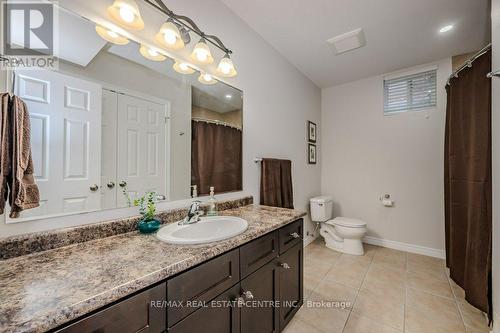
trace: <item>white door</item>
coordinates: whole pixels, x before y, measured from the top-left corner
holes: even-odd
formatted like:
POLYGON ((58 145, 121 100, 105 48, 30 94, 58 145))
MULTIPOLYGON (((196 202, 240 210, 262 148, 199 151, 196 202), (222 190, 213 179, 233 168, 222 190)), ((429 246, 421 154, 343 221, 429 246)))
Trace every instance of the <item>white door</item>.
POLYGON ((117 183, 116 177, 117 167, 117 121, 118 99, 118 95, 116 92, 105 89, 103 89, 102 94, 102 147, 101 170, 101 204, 103 209, 112 209, 117 207, 117 196, 121 191, 117 183))
MULTIPOLYGON (((167 177, 166 158, 167 154, 166 113, 166 106, 123 94, 118 94, 118 129, 117 179, 118 185, 126 183, 130 197, 133 201, 138 195, 142 195, 147 191, 154 191, 158 194, 166 197, 167 177)), ((119 188, 117 202, 119 207, 126 207, 126 199, 119 188)))
POLYGON ((36 181, 39 187, 41 196, 41 207, 23 212, 22 217, 46 215, 56 215, 100 209, 100 196, 95 187, 100 185, 101 131, 101 86, 95 83, 79 79, 48 70, 16 70, 15 93, 24 100, 30 113, 32 150, 36 181))

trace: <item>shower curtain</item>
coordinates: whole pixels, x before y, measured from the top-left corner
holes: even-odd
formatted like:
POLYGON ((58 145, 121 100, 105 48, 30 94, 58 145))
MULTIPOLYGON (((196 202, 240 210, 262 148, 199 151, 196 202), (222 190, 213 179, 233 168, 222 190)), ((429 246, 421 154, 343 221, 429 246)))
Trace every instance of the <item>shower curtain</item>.
POLYGON ((447 88, 447 98, 445 146, 445 213, 446 249, 446 263, 450 270, 450 277, 465 290, 465 297, 468 302, 491 316, 492 312, 491 299, 492 217, 492 179, 491 126, 491 80, 485 76, 491 71, 491 50, 473 62, 472 66, 461 71, 458 76, 451 79, 447 88))
POLYGON ((214 186, 216 193, 235 191, 242 189, 242 134, 241 130, 231 127, 202 121, 194 121, 193 119, 192 124, 191 181, 191 185, 197 185, 199 195, 208 195, 210 186, 214 186))

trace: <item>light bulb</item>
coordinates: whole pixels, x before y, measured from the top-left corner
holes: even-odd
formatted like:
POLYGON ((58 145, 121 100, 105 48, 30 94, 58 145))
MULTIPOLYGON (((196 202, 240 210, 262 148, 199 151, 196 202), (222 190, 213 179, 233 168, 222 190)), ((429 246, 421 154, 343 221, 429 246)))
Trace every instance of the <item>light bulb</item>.
POLYGON ((121 6, 119 10, 120 17, 126 22, 128 23, 132 23, 134 21, 135 17, 134 13, 129 7, 125 6, 121 6))
POLYGON ((208 53, 204 50, 198 50, 196 54, 196 56, 198 60, 204 62, 202 61, 206 61, 208 57, 208 53))
POLYGON ((155 57, 159 55, 159 54, 156 50, 150 49, 148 49, 148 53, 152 56, 155 57))
POLYGON ((226 63, 226 62, 220 64, 220 68, 221 72, 225 74, 229 74, 231 70, 231 68, 230 64, 226 63))
POLYGON ((164 31, 164 40, 167 44, 172 45, 173 45, 176 43, 177 37, 176 33, 173 31, 169 29, 168 29, 164 31))
POLYGON ((117 33, 111 30, 108 30, 107 33, 110 37, 114 38, 118 38, 119 36, 117 33))
POLYGON ((209 74, 204 74, 203 77, 206 82, 207 80, 207 82, 212 80, 212 76, 209 74))
POLYGON ((189 66, 186 64, 184 63, 180 63, 182 64, 179 64, 180 70, 181 68, 184 72, 185 71, 189 69, 189 66))

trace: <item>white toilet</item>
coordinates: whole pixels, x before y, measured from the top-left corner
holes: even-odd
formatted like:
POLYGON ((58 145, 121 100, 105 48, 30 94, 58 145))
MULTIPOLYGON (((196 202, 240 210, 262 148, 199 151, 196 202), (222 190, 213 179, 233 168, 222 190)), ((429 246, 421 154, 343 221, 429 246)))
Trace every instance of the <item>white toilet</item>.
POLYGON ((364 255, 362 240, 367 230, 367 226, 365 222, 355 219, 343 217, 337 217, 332 220, 333 206, 333 198, 329 196, 321 196, 310 199, 311 217, 312 221, 321 224, 320 229, 320 233, 324 238, 327 247, 336 251, 353 255, 364 255))

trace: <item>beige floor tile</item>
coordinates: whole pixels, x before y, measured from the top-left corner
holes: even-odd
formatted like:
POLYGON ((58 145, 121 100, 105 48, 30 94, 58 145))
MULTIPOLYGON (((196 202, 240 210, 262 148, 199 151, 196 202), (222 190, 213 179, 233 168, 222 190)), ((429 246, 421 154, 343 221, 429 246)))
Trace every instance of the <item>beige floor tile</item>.
POLYGON ((340 333, 342 332, 349 315, 349 311, 341 311, 333 307, 328 307, 321 303, 316 301, 306 301, 301 309, 297 312, 296 317, 307 324, 324 333, 340 333))
POLYGON ((366 317, 360 316, 352 312, 350 315, 343 333, 398 333, 403 332, 395 329, 382 324, 380 324, 366 317))
POLYGON ((461 323, 462 319, 455 300, 444 298, 439 296, 435 296, 426 292, 408 287, 406 302, 407 306, 413 308, 417 308, 428 318, 434 318, 435 320, 449 322, 461 323))
POLYGON ((391 268, 401 270, 406 270, 407 258, 405 252, 385 248, 381 248, 376 251, 373 260, 373 264, 378 266, 391 268))
POLYGON ((371 285, 369 284, 384 285, 400 288, 405 288, 406 278, 406 273, 403 271, 373 264, 370 267, 365 277, 363 285, 371 285))
POLYGON ((367 257, 373 258, 377 250, 381 248, 381 247, 365 243, 364 245, 363 243, 364 251, 364 256, 367 257))
POLYGON ((445 266, 445 260, 433 257, 416 254, 410 253, 408 253, 408 263, 411 264, 418 264, 428 266, 440 266, 444 268, 445 266))
POLYGON ((283 333, 322 333, 322 332, 305 322, 299 319, 297 318, 299 317, 294 317, 289 323, 284 330, 283 333))
POLYGON ((441 296, 453 299, 453 295, 449 283, 446 281, 428 277, 422 277, 421 275, 411 272, 407 272, 407 287, 418 289, 439 296, 441 296))
POLYGON ((352 313, 369 318, 381 324, 400 330, 404 330, 404 305, 395 305, 390 301, 388 299, 379 297, 365 290, 361 290, 358 294, 352 313))
POLYGON ((465 302, 465 291, 450 278, 449 277, 449 282, 453 293, 456 300, 458 301, 465 302))
POLYGON ((472 329, 476 329, 476 330, 488 332, 489 331, 487 319, 483 312, 477 309, 468 303, 466 302, 458 302, 458 306, 459 306, 462 317, 466 326, 472 329))
POLYGON ((480 330, 473 328, 471 328, 466 326, 466 332, 469 333, 488 333, 493 332, 488 329, 486 330, 482 329, 484 330, 480 330))
POLYGON ((361 285, 370 264, 367 262, 360 259, 357 259, 345 257, 341 257, 328 273, 325 277, 325 280, 342 284, 346 286, 358 289, 361 285))
POLYGON ((340 310, 346 310, 350 311, 352 309, 357 294, 357 290, 325 279, 320 283, 308 299, 313 300, 324 300, 334 302, 339 302, 339 305, 336 307, 340 310))
POLYGON ((393 285, 383 283, 383 284, 376 282, 368 282, 365 280, 361 288, 364 293, 381 299, 395 306, 400 305, 404 305, 406 296, 406 289, 403 287, 391 286, 393 285))
POLYGON ((409 260, 408 265, 408 271, 415 273, 423 277, 428 277, 442 280, 447 282, 448 277, 444 266, 440 265, 421 263, 411 263, 409 260))
POLYGON ((429 317, 428 312, 422 309, 414 307, 406 306, 405 311, 405 333, 465 333, 465 327, 461 321, 447 321, 439 320, 434 317, 429 317))

